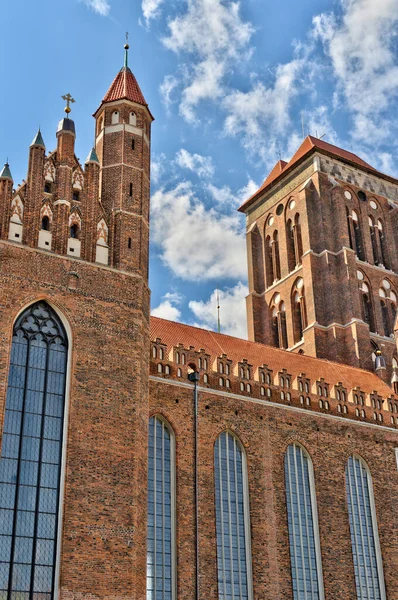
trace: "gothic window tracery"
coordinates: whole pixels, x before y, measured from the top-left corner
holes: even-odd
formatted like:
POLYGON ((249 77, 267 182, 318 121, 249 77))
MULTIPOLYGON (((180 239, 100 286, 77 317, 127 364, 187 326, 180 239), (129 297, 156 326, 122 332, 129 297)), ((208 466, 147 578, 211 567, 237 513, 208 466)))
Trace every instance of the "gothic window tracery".
POLYGON ((361 298, 362 317, 365 323, 369 324, 369 329, 371 332, 375 332, 375 324, 373 307, 371 298, 371 294, 369 285, 362 279, 359 286, 361 298))
POLYGON ((46 302, 39 302, 26 309, 14 324, 0 466, 0 597, 50 600, 54 599, 60 489, 60 478, 62 459, 64 407, 68 343, 66 333, 58 316, 46 302))
POLYGON ((270 305, 272 337, 273 346, 286 349, 288 347, 285 303, 281 299, 280 294, 276 293, 273 298, 270 305))
POLYGON ((395 293, 391 288, 390 280, 384 279, 380 288, 379 289, 379 296, 383 322, 384 336, 390 337, 393 333, 397 309, 397 297, 395 293))
POLYGON ((304 283, 302 278, 298 278, 295 283, 292 290, 292 304, 293 326, 294 344, 298 343, 303 337, 303 332, 307 324, 306 321, 306 313, 304 289, 304 283))

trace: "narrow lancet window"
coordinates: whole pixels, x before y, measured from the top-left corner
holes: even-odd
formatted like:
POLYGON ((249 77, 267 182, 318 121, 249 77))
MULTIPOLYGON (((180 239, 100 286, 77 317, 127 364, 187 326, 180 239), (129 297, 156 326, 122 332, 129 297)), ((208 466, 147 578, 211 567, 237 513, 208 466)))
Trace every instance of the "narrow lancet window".
POLYGON ((67 336, 58 316, 46 302, 39 302, 26 309, 16 321, 13 333, 0 466, 0 598, 31 600, 35 599, 48 600, 55 598, 55 580, 60 489, 60 477, 62 458, 66 368, 67 364, 67 336))
POLYGON ((291 565, 293 596, 294 600, 324 600, 323 586, 316 502, 311 459, 301 446, 293 444, 288 447, 285 457, 285 478, 291 565))
POLYGON ((348 461, 346 468, 346 485, 348 509, 357 596, 358 600, 386 600, 383 573, 372 487, 371 475, 366 465, 359 457, 351 456, 348 461))
POLYGON ((148 467, 148 519, 147 542, 147 600, 175 600, 174 553, 175 540, 173 519, 174 491, 174 439, 167 425, 161 418, 154 416, 149 420, 148 467))
POLYGON ((215 468, 216 529, 217 535, 218 596, 219 600, 252 600, 251 577, 250 544, 247 476, 244 451, 235 436, 228 432, 224 432, 217 439, 214 452, 215 468))

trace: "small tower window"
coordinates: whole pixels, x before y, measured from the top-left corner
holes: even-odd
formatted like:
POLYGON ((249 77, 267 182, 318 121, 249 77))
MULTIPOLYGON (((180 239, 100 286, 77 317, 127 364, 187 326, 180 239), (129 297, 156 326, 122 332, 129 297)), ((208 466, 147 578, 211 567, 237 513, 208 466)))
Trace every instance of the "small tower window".
POLYGON ((112 114, 111 121, 112 124, 116 124, 119 123, 119 113, 118 111, 114 111, 112 114))
POLYGON ((129 190, 129 194, 131 198, 133 195, 133 183, 130 183, 129 190))
POLYGON ((131 249, 132 245, 132 241, 130 236, 128 239, 128 248, 131 249))
POLYGON ((48 216, 44 216, 42 219, 41 228, 42 230, 49 231, 50 229, 50 223, 49 218, 48 216))
POLYGON ((74 191, 73 194, 73 201, 78 201, 80 200, 80 196, 78 191, 74 191))
POLYGON ((70 228, 70 238, 77 239, 78 239, 79 235, 79 228, 77 224, 75 222, 70 228))
POLYGON ((135 150, 135 138, 132 138, 132 142, 131 144, 132 150, 135 150))
POLYGON ((129 119, 130 125, 136 126, 137 120, 136 114, 133 112, 130 113, 130 117, 129 119))
POLYGON ((44 186, 44 192, 47 193, 51 193, 51 184, 52 183, 46 182, 44 186))

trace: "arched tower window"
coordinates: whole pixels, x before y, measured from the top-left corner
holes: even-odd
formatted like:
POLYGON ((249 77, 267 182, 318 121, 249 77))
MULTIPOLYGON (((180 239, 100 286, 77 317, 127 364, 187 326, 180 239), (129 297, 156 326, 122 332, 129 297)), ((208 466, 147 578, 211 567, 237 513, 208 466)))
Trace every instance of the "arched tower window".
POLYGON ((358 600, 385 600, 385 593, 383 571, 373 493, 372 479, 369 470, 363 460, 355 456, 351 456, 346 466, 346 489, 352 548, 357 596, 358 600))
POLYGON ((375 332, 375 325, 373 308, 371 299, 371 295, 370 290, 368 284, 361 280, 360 287, 361 296, 362 312, 362 317, 364 321, 368 324, 371 332, 375 332))
POLYGON ((175 457, 174 438, 168 425, 158 416, 150 417, 149 424, 148 457, 148 517, 147 540, 147 600, 175 600, 175 535, 174 512, 175 499, 174 495, 175 483, 175 457))
POLYGON ((370 215, 369 220, 369 224, 371 240, 372 245, 373 259, 375 265, 378 265, 380 261, 379 259, 378 242, 378 230, 374 220, 370 215))
POLYGON ((274 346, 286 349, 288 347, 285 303, 281 299, 280 294, 276 293, 273 298, 270 305, 271 319, 271 323, 272 343, 274 346))
POLYGON ((223 432, 217 439, 214 452, 215 486, 216 516, 218 587, 218 594, 219 600, 252 600, 251 582, 250 535, 247 474, 244 450, 234 435, 228 432, 223 432))
POLYGON ((359 221, 358 215, 353 209, 352 214, 352 221, 354 233, 355 249, 357 256, 360 260, 365 260, 365 256, 361 229, 359 221))
POLYGON ((137 122, 137 120, 136 113, 132 112, 131 112, 129 116, 129 121, 130 125, 136 126, 137 122))
POLYGON ((79 237, 79 228, 78 224, 75 223, 70 226, 70 238, 74 239, 78 239, 79 237))
POLYGON ((298 343, 303 337, 303 331, 306 326, 306 313, 304 291, 304 283, 302 278, 298 278, 295 283, 292 290, 292 309, 293 323, 294 343, 298 343))
POLYGON ((114 124, 118 124, 120 119, 119 112, 117 111, 113 111, 112 114, 111 119, 111 123, 114 124))
POLYGON ((379 289, 379 295, 382 314, 383 321, 384 335, 388 337, 392 335, 394 330, 395 321, 397 309, 397 298, 396 294, 392 291, 390 282, 386 279, 384 279, 380 288, 379 289))
POLYGON ((384 266, 388 269, 389 268, 389 263, 387 243, 384 232, 382 221, 379 219, 377 222, 377 231, 378 239, 381 255, 381 261, 384 266))
POLYGON ((294 600, 323 600, 324 596, 317 512, 312 462, 309 456, 299 444, 291 444, 287 449, 285 457, 285 480, 291 564, 293 595, 294 600))
POLYGON ((302 241, 301 228, 300 216, 298 213, 295 215, 294 222, 295 245, 296 259, 296 263, 299 264, 301 263, 303 251, 302 241))
POLYGON ((297 265, 296 255, 295 240, 295 234, 294 227, 293 223, 291 219, 289 219, 286 224, 287 253, 289 271, 294 270, 297 265))
POLYGON ((266 284, 269 288, 273 283, 275 279, 275 276, 273 268, 272 249, 272 244, 270 236, 268 235, 265 240, 265 257, 266 279, 266 284))
POLYGON ((276 230, 273 235, 272 242, 272 255, 273 271, 275 279, 280 279, 281 275, 280 267, 279 244, 278 237, 278 233, 276 230))
POLYGON ((26 309, 14 324, 0 466, 0 597, 29 599, 40 598, 50 599, 54 598, 58 524, 60 509, 59 505, 65 404, 65 390, 68 344, 66 332, 58 316, 46 302, 39 302, 26 309))
POLYGON ((353 237, 352 216, 348 207, 346 207, 347 224, 349 239, 349 245, 351 249, 354 249, 353 238, 353 237))

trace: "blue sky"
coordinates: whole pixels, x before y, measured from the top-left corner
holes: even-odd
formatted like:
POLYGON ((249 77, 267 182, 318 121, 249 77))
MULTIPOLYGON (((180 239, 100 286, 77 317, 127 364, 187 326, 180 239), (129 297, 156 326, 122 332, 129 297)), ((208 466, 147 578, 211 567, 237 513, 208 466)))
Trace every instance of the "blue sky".
POLYGON ((216 289, 220 290, 222 331, 246 337, 245 300, 247 292, 244 218, 235 211, 238 205, 259 186, 278 158, 288 159, 302 142, 302 116, 306 131, 355 152, 384 172, 397 176, 398 0, 286 0, 282 3, 265 0, 91 0, 37 1, 15 0, 2 6, 0 124, 0 162, 8 157, 16 185, 25 177, 29 145, 40 123, 47 150, 54 149, 56 125, 63 114, 62 94, 69 92, 76 98, 72 113, 77 129, 76 154, 83 162, 92 145, 94 129, 93 114, 123 61, 124 32, 130 31, 130 63, 156 119, 152 137, 152 189, 150 282, 153 314, 211 328, 216 328, 216 289))

